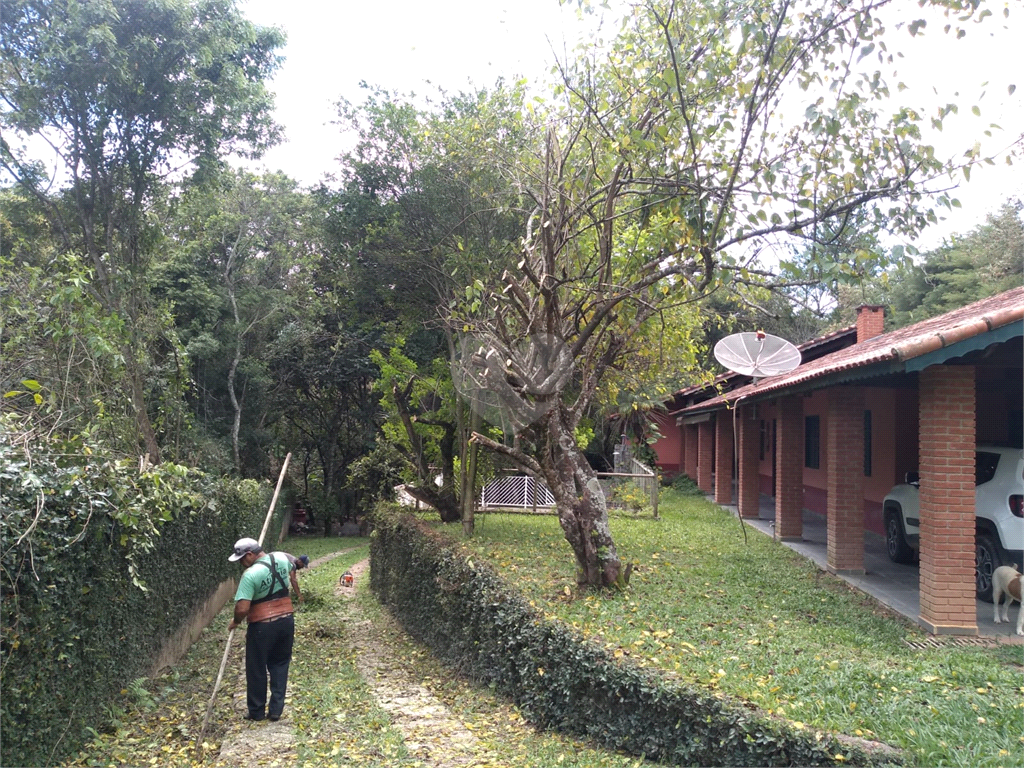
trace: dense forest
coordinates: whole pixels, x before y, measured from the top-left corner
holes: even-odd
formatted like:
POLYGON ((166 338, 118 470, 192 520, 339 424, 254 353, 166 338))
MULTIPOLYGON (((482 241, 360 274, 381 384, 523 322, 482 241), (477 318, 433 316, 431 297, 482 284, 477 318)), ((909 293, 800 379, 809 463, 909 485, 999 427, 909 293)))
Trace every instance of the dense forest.
MULTIPOLYGON (((757 0, 758 12, 740 14, 734 3, 652 2, 626 18, 616 39, 561 63, 546 97, 518 81, 423 101, 368 86, 360 103, 338 102, 339 127, 358 139, 315 188, 304 188, 283 174, 241 171, 233 158, 253 158, 281 139, 268 83, 278 66, 283 33, 249 23, 230 0, 71 2, 64 0, 10 0, 2 21, 0 260, 1 429, 25 442, 60 437, 112 457, 193 467, 217 476, 267 477, 291 451, 294 482, 324 532, 403 481, 411 494, 472 531, 472 497, 486 475, 505 463, 535 474, 552 486, 585 583, 608 583, 619 578, 612 541, 593 541, 605 503, 588 495, 588 454, 607 454, 623 427, 643 436, 644 412, 713 369, 706 350, 725 333, 757 326, 800 342, 846 322, 863 301, 890 305, 889 323, 909 323, 1021 282, 1021 203, 1008 200, 985 224, 923 255, 902 247, 953 204, 947 181, 966 175, 964 160, 941 160, 919 137, 924 116, 909 108, 890 115, 881 106, 901 29, 884 29, 876 2, 824 3, 819 15, 757 0), (807 106, 786 122, 775 105, 789 92, 802 93, 807 106)), ((976 3, 945 3, 954 29, 987 14, 976 3)))

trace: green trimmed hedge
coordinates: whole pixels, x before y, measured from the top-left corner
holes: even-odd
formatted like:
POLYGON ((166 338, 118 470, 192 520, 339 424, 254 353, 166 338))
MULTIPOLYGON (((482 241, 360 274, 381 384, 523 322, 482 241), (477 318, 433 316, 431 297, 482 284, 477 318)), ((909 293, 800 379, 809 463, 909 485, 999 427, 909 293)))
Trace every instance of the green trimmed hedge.
POLYGON ((469 559, 459 545, 394 505, 380 504, 372 516, 370 587, 410 633, 452 667, 507 694, 536 725, 584 736, 603 746, 663 762, 684 765, 868 765, 899 762, 900 753, 887 749, 864 751, 853 739, 797 727, 741 703, 684 687, 653 672, 613 658, 602 646, 587 640, 562 623, 545 619, 487 565, 469 559))
MULTIPOLYGON (((88 735, 87 728, 101 730, 108 719, 105 710, 132 680, 145 675, 163 641, 174 634, 225 578, 237 577, 238 567, 226 560, 235 539, 259 535, 272 492, 268 482, 215 480, 176 465, 162 465, 140 473, 137 463, 112 461, 81 445, 14 445, 10 434, 0 430, 0 592, 0 653, 2 657, 0 713, 0 751, 4 765, 49 765, 78 748, 88 735)), ((279 530, 282 514, 278 510, 270 531, 279 530)))

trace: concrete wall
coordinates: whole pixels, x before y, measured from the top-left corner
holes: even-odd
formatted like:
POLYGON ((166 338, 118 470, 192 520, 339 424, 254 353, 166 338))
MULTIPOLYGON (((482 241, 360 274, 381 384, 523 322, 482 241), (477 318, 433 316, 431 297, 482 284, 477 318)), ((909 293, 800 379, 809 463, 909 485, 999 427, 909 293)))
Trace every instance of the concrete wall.
POLYGON ((205 603, 196 610, 175 635, 165 640, 150 669, 149 675, 154 678, 164 669, 173 665, 183 656, 229 600, 234 596, 237 585, 236 579, 228 579, 221 583, 205 603))
MULTIPOLYGON (((166 639, 156 655, 148 673, 150 677, 156 677, 162 670, 175 664, 199 638, 202 632, 214 619, 227 602, 233 598, 238 583, 235 578, 224 580, 203 604, 194 611, 190 617, 174 635, 166 639)), ((278 546, 286 537, 291 519, 291 507, 286 510, 280 529, 275 536, 273 531, 268 532, 278 546)), ((277 547, 265 544, 266 551, 271 551, 277 547)))

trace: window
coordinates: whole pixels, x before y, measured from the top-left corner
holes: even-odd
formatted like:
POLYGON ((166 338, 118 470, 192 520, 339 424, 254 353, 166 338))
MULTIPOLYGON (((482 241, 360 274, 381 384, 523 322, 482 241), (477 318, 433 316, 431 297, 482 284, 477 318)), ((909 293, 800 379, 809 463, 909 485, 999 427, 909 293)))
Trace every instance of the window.
POLYGON ((990 481, 994 478, 999 461, 1000 455, 996 453, 982 452, 980 451, 976 453, 976 485, 982 485, 990 481))
POLYGON ((872 473, 872 412, 866 409, 863 414, 864 463, 864 477, 871 477, 872 473))
POLYGON ((805 467, 816 469, 820 468, 820 416, 815 415, 805 417, 805 467))
POLYGON ((759 455, 761 460, 765 460, 767 441, 768 441, 766 420, 762 419, 760 422, 760 450, 759 455))

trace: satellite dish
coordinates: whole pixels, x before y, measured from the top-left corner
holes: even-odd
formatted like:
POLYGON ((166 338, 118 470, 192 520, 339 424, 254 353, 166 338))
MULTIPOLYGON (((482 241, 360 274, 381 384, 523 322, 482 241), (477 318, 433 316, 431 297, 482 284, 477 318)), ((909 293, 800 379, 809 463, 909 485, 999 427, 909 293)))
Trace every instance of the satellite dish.
POLYGON ((758 331, 733 334, 720 340, 714 347, 714 357, 726 368, 734 372, 751 376, 757 379, 789 372, 801 364, 801 354, 793 344, 779 337, 758 331))

